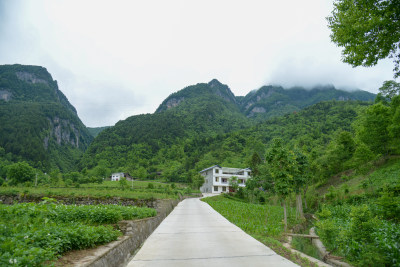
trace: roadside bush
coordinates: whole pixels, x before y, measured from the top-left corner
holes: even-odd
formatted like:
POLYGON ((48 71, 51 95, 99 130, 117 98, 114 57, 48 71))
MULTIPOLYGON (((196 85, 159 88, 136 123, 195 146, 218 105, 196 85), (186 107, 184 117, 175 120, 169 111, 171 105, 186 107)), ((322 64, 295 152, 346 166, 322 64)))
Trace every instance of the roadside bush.
POLYGON ((320 219, 316 224, 317 232, 324 244, 328 249, 345 257, 357 266, 398 266, 400 263, 400 226, 390 221, 386 221, 378 217, 376 211, 380 211, 378 206, 374 202, 358 206, 352 206, 347 204, 334 206, 324 206, 322 210, 317 214, 320 219))

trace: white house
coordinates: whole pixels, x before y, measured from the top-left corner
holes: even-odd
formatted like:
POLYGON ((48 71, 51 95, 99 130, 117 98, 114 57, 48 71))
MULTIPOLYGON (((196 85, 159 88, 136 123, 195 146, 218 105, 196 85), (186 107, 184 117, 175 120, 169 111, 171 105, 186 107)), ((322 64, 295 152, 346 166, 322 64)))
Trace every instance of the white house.
POLYGON ((226 192, 233 192, 229 185, 229 180, 232 176, 237 177, 237 180, 239 187, 244 187, 248 179, 251 178, 251 169, 248 168, 244 169, 223 167, 216 165, 211 167, 210 167, 200 171, 200 175, 204 176, 205 181, 203 185, 199 188, 202 193, 217 193, 215 194, 226 192))
POLYGON ((122 178, 125 177, 128 181, 132 180, 132 177, 127 173, 119 172, 121 173, 113 173, 111 176, 111 181, 118 181, 122 178))

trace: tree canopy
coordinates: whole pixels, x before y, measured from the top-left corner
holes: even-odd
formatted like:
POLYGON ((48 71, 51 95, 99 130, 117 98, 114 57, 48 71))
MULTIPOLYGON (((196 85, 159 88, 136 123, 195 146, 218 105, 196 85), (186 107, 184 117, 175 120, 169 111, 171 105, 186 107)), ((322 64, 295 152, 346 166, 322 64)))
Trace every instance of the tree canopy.
POLYGON ((394 64, 394 78, 400 77, 400 71, 399 67, 400 59, 400 0, 335 0, 334 7, 331 16, 327 18, 329 27, 332 31, 331 40, 339 46, 344 48, 342 52, 344 62, 350 64, 355 67, 358 66, 373 66, 377 64, 378 60, 386 58, 393 58, 394 64))

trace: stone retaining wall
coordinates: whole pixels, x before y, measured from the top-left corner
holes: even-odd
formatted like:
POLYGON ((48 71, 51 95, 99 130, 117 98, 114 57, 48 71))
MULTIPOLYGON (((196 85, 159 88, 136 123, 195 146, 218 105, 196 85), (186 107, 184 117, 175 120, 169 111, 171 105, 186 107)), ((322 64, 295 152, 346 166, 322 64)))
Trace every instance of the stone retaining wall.
POLYGON ((119 226, 124 235, 117 240, 106 245, 96 248, 92 255, 83 258, 75 262, 73 266, 98 267, 123 266, 127 264, 131 258, 143 243, 180 201, 181 200, 157 200, 156 208, 158 213, 159 214, 155 217, 132 221, 122 221, 118 223, 119 226))

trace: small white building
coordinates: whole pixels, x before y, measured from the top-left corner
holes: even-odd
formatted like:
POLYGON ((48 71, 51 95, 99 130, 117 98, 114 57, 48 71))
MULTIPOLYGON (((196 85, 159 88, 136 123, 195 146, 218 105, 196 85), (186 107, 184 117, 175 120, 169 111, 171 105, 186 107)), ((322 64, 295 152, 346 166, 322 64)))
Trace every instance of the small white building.
POLYGON ((232 192, 233 190, 229 185, 229 179, 236 176, 239 187, 244 187, 248 179, 251 178, 251 169, 248 168, 244 169, 223 167, 216 165, 205 169, 199 172, 204 177, 205 181, 203 185, 199 188, 202 193, 213 193, 217 194, 227 192, 232 192))
POLYGON ((113 173, 111 176, 111 181, 120 181, 121 179, 121 178, 125 177, 128 181, 132 180, 132 177, 127 173, 119 172, 121 173, 113 173))

